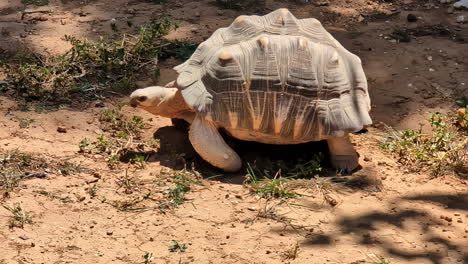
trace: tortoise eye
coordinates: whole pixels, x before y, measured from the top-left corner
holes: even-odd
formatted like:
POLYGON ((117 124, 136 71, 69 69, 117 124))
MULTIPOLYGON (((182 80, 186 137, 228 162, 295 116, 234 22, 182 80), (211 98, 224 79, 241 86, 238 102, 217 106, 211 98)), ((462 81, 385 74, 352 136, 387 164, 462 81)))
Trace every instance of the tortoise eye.
POLYGON ((138 96, 138 101, 143 102, 147 100, 147 96, 140 96, 139 98, 138 96))

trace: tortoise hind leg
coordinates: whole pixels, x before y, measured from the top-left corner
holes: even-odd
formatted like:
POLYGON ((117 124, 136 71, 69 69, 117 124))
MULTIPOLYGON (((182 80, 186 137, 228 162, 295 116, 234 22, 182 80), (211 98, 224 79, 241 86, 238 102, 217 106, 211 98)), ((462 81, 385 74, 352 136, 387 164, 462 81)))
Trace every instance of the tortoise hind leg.
POLYGON ((205 160, 211 164, 228 172, 233 172, 237 171, 241 168, 242 164, 241 160, 237 153, 233 149, 228 146, 220 134, 217 127, 212 123, 199 116, 196 116, 191 125, 189 133, 189 138, 191 143, 198 154, 205 160))
POLYGON ((357 153, 354 148, 350 140, 348 134, 343 137, 338 137, 327 139, 327 141, 331 157, 331 164, 335 169, 349 173, 351 172, 359 166, 357 153))

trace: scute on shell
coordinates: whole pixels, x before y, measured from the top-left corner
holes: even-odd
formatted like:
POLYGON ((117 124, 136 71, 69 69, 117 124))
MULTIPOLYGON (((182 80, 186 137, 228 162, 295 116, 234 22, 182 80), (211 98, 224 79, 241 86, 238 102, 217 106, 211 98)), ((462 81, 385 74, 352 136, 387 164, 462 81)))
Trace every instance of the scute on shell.
POLYGON ((239 16, 229 27, 217 29, 211 37, 200 45, 190 59, 175 68, 179 75, 177 83, 187 104, 200 114, 207 115, 221 127, 235 129, 241 129, 270 135, 275 134, 293 141, 313 141, 357 131, 372 123, 369 113, 370 103, 366 78, 359 58, 347 50, 325 30, 319 21, 313 18, 305 19, 297 19, 286 9, 279 9, 264 16, 239 16))

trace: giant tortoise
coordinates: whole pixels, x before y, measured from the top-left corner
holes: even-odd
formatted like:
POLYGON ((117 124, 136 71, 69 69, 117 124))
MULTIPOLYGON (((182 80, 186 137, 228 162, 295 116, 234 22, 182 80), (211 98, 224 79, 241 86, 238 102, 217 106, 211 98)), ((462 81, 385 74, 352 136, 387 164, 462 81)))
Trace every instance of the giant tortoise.
POLYGON ((372 123, 369 113, 370 101, 366 77, 359 57, 351 53, 326 31, 319 21, 313 18, 297 19, 288 9, 282 8, 265 15, 238 16, 229 27, 217 29, 207 41, 202 42, 188 60, 174 68, 178 73, 177 79, 164 87, 154 86, 135 90, 130 97, 130 104, 134 107, 139 107, 153 114, 165 117, 183 119, 190 123, 189 139, 197 153, 207 162, 228 172, 240 170, 242 163, 240 157, 224 140, 219 131, 221 129, 231 136, 241 140, 272 144, 294 144, 327 140, 332 167, 349 172, 358 167, 358 156, 349 138, 349 133, 355 132, 372 123))

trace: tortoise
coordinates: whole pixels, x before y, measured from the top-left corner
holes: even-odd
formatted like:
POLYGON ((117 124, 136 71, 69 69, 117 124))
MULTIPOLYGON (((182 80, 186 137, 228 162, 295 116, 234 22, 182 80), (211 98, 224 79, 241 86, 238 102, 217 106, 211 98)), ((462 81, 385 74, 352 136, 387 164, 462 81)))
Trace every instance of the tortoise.
POLYGON ((240 140, 282 145, 327 140, 331 165, 342 172, 351 172, 359 166, 357 153, 349 138, 349 134, 361 130, 372 123, 369 113, 371 107, 366 77, 359 57, 347 50, 325 30, 321 23, 315 18, 297 19, 287 8, 281 8, 263 16, 239 16, 227 27, 218 29, 205 41, 200 44, 188 60, 174 68, 178 74, 177 78, 163 87, 153 86, 135 90, 130 96, 130 105, 164 117, 182 119, 190 123, 189 140, 198 154, 209 163, 228 172, 238 171, 242 166, 241 158, 224 140, 219 131, 221 129, 231 136, 240 140))

